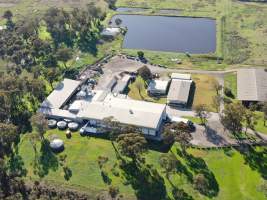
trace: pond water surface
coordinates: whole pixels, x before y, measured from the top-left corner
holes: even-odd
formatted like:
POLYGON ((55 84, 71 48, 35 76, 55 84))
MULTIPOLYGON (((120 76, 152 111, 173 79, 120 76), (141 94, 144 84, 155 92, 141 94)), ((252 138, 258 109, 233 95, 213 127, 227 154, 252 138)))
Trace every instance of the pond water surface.
POLYGON ((126 26, 128 30, 125 36, 123 44, 123 48, 136 49, 141 49, 158 51, 181 52, 186 52, 196 54, 213 53, 216 49, 216 21, 212 19, 204 18, 178 17, 152 16, 136 15, 115 15, 111 20, 111 25, 116 26, 115 21, 118 17, 122 20, 122 24, 119 26, 126 26))

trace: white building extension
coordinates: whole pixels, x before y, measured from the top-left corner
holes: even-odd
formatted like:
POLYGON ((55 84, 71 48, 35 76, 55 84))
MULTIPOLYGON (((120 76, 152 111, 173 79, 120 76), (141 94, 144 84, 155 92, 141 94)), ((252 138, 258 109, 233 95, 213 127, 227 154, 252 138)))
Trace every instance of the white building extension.
POLYGON ((165 95, 167 93, 167 89, 169 84, 169 81, 157 80, 151 80, 148 86, 148 89, 147 90, 149 94, 154 95, 165 95))

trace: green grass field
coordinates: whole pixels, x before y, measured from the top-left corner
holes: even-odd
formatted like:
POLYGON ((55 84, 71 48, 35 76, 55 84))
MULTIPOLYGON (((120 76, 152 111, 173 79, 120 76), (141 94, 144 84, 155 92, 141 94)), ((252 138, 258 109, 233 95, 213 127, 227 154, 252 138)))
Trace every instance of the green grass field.
MULTIPOLYGON (((251 154, 244 155, 235 150, 215 150, 209 151, 189 149, 187 156, 179 156, 178 146, 173 146, 172 151, 182 163, 179 166, 180 172, 173 175, 170 178, 175 187, 182 189, 196 200, 212 199, 223 200, 237 199, 241 200, 254 199, 261 200, 265 199, 264 195, 259 189, 263 183, 261 176, 266 170, 266 154, 262 154, 264 149, 260 148, 256 150, 251 154), (213 181, 218 184, 216 195, 212 197, 201 195, 197 190, 193 189, 193 185, 189 180, 199 172, 203 172, 214 175, 213 181)), ((109 158, 105 169, 108 173, 112 185, 117 185, 126 199, 135 199, 135 191, 131 181, 125 178, 128 174, 116 165, 117 161, 113 148, 110 141, 102 139, 82 137, 78 134, 74 133, 71 139, 66 139, 64 132, 56 130, 51 130, 45 135, 48 139, 52 134, 56 134, 65 141, 65 151, 57 155, 47 151, 44 155, 41 167, 45 173, 45 177, 40 178, 44 181, 50 182, 54 184, 76 188, 95 196, 100 191, 107 189, 108 185, 103 180, 97 162, 97 157, 101 155, 109 158), (68 181, 64 179, 64 173, 59 163, 58 159, 60 154, 67 154, 67 166, 72 170, 72 175, 68 181), (113 172, 117 172, 117 176, 114 175, 113 172)), ((19 153, 24 163, 24 167, 27 171, 27 179, 35 180, 40 179, 33 172, 34 151, 27 135, 23 136, 19 145, 19 153)), ((146 163, 152 165, 163 179, 164 183, 161 187, 165 187, 167 195, 172 199, 171 189, 172 187, 169 182, 165 177, 158 161, 162 153, 156 151, 150 150, 146 156, 146 163)))
POLYGON ((267 123, 266 121, 266 126, 264 126, 263 113, 261 112, 256 112, 258 117, 259 118, 255 127, 255 130, 265 134, 267 134, 267 123))
POLYGON ((237 95, 237 74, 235 73, 227 73, 226 75, 225 73, 224 79, 225 83, 224 83, 227 88, 231 89, 232 93, 236 99, 237 95))

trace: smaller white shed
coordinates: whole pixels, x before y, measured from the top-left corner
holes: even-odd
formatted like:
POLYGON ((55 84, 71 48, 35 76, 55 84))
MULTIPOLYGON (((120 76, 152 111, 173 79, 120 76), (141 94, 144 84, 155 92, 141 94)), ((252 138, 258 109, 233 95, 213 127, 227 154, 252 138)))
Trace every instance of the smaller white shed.
POLYGON ((167 81, 161 80, 151 80, 148 86, 148 89, 147 90, 150 95, 165 95, 167 93, 167 89, 169 84, 169 81, 165 80, 167 81))
POLYGON ((191 80, 191 74, 187 74, 177 73, 172 73, 171 75, 171 79, 175 79, 186 80, 191 80))
POLYGON ((105 28, 101 33, 102 36, 105 36, 114 37, 120 33, 120 28, 105 28))

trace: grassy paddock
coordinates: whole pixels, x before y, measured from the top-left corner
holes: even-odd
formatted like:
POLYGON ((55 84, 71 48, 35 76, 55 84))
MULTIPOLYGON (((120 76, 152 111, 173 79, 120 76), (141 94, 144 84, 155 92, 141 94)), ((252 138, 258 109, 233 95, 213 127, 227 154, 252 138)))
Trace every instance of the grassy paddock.
POLYGON ((224 77, 225 87, 226 87, 230 89, 231 89, 232 93, 236 99, 237 95, 237 74, 235 73, 227 73, 227 75, 226 73, 224 77))
POLYGON ((193 106, 200 105, 198 104, 203 104, 207 105, 210 110, 215 112, 216 110, 212 104, 213 100, 213 97, 216 96, 216 92, 212 86, 213 82, 216 81, 215 77, 211 76, 212 75, 198 74, 194 74, 193 73, 192 78, 195 83, 196 88, 194 97, 193 106))
MULTIPOLYGON (((178 145, 174 145, 171 150, 180 162, 177 170, 180 172, 170 176, 170 179, 174 186, 184 190, 188 194, 194 198, 202 200, 207 199, 225 200, 226 199, 241 199, 239 200, 251 199, 264 200, 265 198, 263 194, 259 189, 264 180, 260 177, 264 174, 264 167, 266 164, 266 160, 262 153, 265 149, 261 148, 251 149, 249 154, 245 154, 233 149, 223 150, 211 150, 213 151, 204 150, 188 149, 187 154, 182 155, 178 145), (190 179, 195 177, 199 173, 211 174, 210 181, 214 182, 211 189, 217 191, 213 197, 204 196, 194 189, 190 179), (214 187, 218 184, 218 188, 214 187)), ((97 157, 101 155, 110 158, 104 168, 111 180, 111 184, 119 187, 121 192, 126 199, 135 199, 135 190, 130 179, 126 179, 127 173, 120 168, 117 164, 115 153, 110 141, 101 139, 82 137, 77 133, 73 133, 72 139, 66 139, 64 131, 51 130, 46 133, 46 138, 49 138, 52 134, 56 134, 64 141, 65 151, 59 154, 55 154, 48 151, 38 154, 43 158, 40 167, 45 173, 41 180, 55 184, 59 184, 65 187, 73 187, 89 193, 94 196, 100 191, 107 189, 108 185, 104 181, 97 163, 97 157), (72 175, 69 180, 64 180, 64 173, 62 168, 59 164, 59 155, 67 154, 66 164, 70 168, 72 175)), ((34 152, 28 136, 24 134, 19 145, 19 154, 22 158, 25 170, 27 168, 27 179, 36 180, 40 178, 33 173, 34 152)), ((149 169, 154 168, 163 179, 166 193, 172 200, 173 198, 171 193, 172 187, 169 182, 165 177, 163 170, 160 166, 158 161, 162 153, 151 150, 145 155, 146 163, 150 165, 149 169)), ((40 144, 38 144, 38 149, 40 148, 40 144)), ((145 187, 140 184, 140 187, 145 187)))

